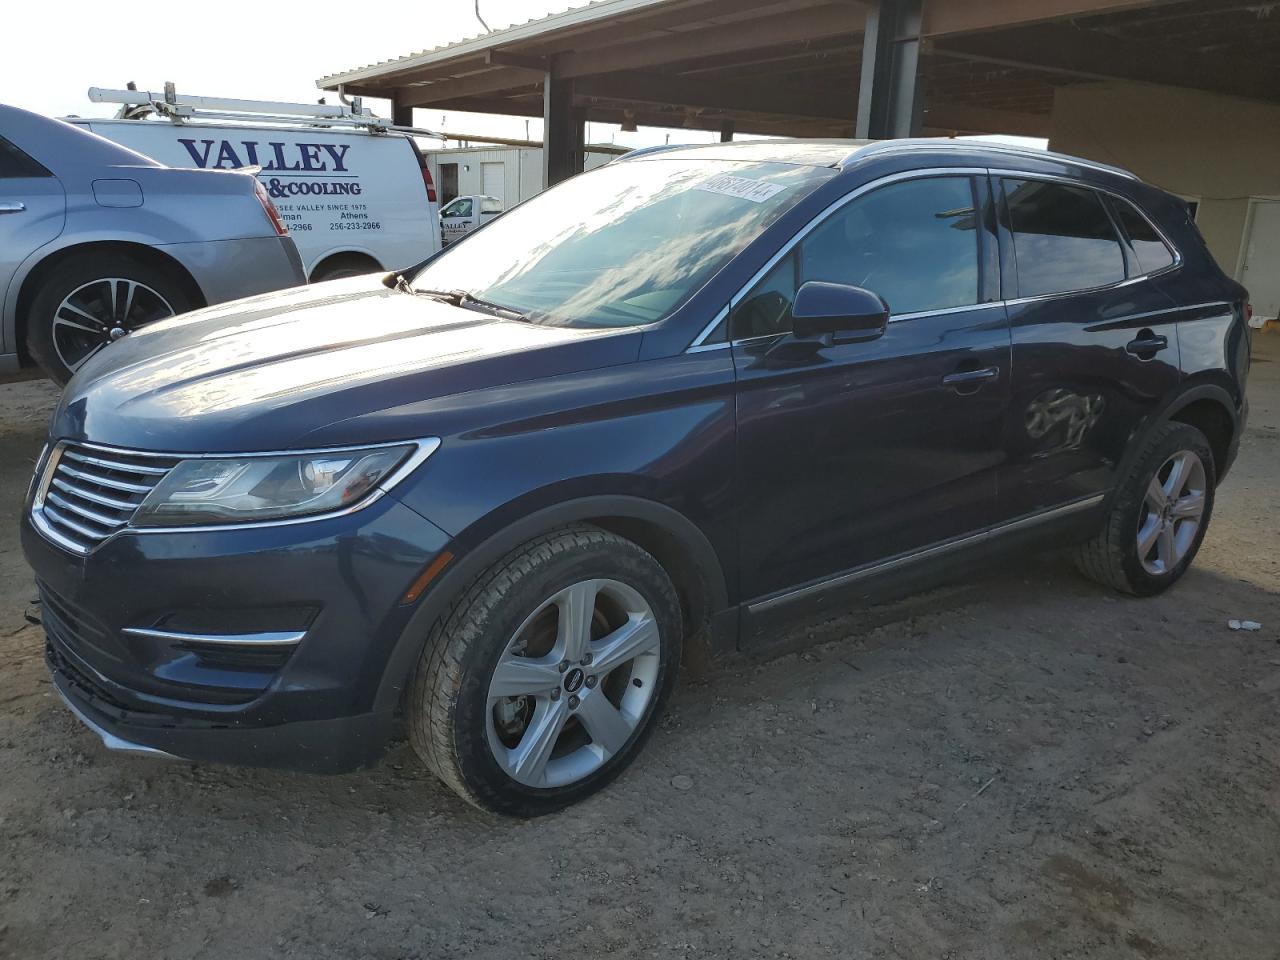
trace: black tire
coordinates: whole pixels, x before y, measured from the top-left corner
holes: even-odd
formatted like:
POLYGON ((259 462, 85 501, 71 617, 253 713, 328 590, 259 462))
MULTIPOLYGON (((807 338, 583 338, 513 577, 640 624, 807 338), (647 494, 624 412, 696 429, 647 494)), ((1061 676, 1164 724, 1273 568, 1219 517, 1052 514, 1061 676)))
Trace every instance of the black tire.
MULTIPOLYGON (((74 373, 64 356, 54 329, 55 314, 66 297, 94 282, 116 278, 135 282, 152 291, 157 297, 147 296, 136 301, 132 319, 118 324, 125 330, 134 329, 164 317, 186 312, 195 306, 180 281, 170 273, 124 254, 107 252, 70 259, 54 267, 43 279, 26 320, 26 347, 31 356, 50 378, 64 386, 74 373)), ((105 343, 110 343, 109 327, 103 326, 101 333, 105 343)), ((65 338, 61 343, 62 349, 71 352, 65 338)), ((84 343, 88 344, 91 340, 86 333, 84 343)))
POLYGON ((317 267, 310 278, 310 283, 315 283, 366 275, 383 271, 381 266, 371 258, 361 255, 336 255, 317 267))
POLYGON ((1151 431, 1125 479, 1115 493, 1101 528, 1093 539, 1077 547, 1075 557, 1077 567, 1088 578, 1119 591, 1139 596, 1151 596, 1168 589, 1184 574, 1198 551, 1212 516, 1216 479, 1212 448, 1202 431, 1184 423, 1168 422, 1151 431), (1184 555, 1166 571, 1155 574, 1144 567, 1137 542, 1140 526, 1148 516, 1146 493, 1153 479, 1172 457, 1183 451, 1191 452, 1200 460, 1205 476, 1203 508, 1198 528, 1184 555))
MULTIPOLYGON (((600 790, 630 764, 645 743, 673 686, 680 658, 682 622, 678 599, 669 578, 654 558, 634 543, 597 527, 578 525, 536 538, 509 553, 475 580, 433 626, 408 689, 407 716, 412 746, 427 766, 464 799, 481 809, 512 816, 529 817, 552 813, 600 790), (520 626, 550 598, 573 584, 601 578, 620 582, 638 593, 651 609, 660 637, 650 699, 624 746, 582 779, 556 786, 529 786, 514 779, 500 763, 490 745, 490 729, 496 708, 489 705, 488 696, 494 671, 520 626)), ((604 677, 595 688, 603 696, 610 677, 604 677)), ((620 677, 624 686, 637 680, 629 675, 620 677)))

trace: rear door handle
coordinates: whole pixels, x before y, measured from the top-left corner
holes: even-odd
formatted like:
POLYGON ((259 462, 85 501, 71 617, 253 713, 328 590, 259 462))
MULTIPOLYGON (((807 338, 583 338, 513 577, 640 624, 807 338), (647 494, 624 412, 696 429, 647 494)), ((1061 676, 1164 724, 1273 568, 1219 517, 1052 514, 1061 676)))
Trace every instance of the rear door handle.
POLYGON ((1168 347, 1168 337, 1161 335, 1146 335, 1133 340, 1126 344, 1126 351, 1132 355, 1153 354, 1168 347))
POLYGON ((0 214, 11 213, 17 213, 22 212, 26 209, 24 203, 17 201, 0 201, 0 214))
POLYGON ((945 386, 961 389, 966 387, 975 388, 985 381, 994 379, 999 376, 999 368, 994 366, 978 369, 961 371, 949 374, 943 377, 941 382, 945 386))

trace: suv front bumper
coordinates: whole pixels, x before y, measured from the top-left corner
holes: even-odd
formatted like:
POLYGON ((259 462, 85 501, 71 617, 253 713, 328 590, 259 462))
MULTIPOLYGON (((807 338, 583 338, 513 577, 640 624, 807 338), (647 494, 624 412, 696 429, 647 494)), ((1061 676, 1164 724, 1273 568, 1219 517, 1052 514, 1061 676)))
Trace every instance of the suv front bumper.
POLYGON ((45 539, 24 514, 21 542, 42 594, 47 659, 57 690, 76 714, 112 749, 202 761, 337 772, 374 762, 394 729, 394 704, 376 704, 389 659, 415 608, 401 601, 414 580, 447 544, 447 535, 390 496, 352 514, 308 523, 213 531, 120 534, 84 557, 73 556, 45 539), (302 640, 287 648, 267 650, 225 643, 226 639, 277 629, 281 617, 301 626, 302 640), (207 644, 169 639, 169 632, 187 637, 207 635, 221 642, 207 644))

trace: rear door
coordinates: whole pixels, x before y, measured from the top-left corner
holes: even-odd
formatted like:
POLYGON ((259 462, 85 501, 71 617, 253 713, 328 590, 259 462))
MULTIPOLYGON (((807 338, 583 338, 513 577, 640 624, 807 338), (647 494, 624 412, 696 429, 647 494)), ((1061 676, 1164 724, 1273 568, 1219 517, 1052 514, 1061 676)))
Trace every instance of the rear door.
POLYGON ((730 315, 738 386, 741 587, 746 597, 764 598, 762 608, 785 598, 788 592, 982 529, 992 519, 1008 400, 1010 345, 994 262, 994 216, 982 215, 988 207, 985 175, 921 176, 876 187, 854 199, 813 229, 739 300, 730 315), (871 342, 832 344, 800 359, 777 350, 790 328, 790 307, 799 284, 811 279, 838 282, 870 288, 885 298, 893 313, 884 336, 871 342))
MULTIPOLYGON (((0 136, 0 305, 18 292, 13 282, 14 272, 34 251, 58 237, 64 227, 66 202, 63 189, 58 179, 14 144, 0 136)), ((17 350, 17 345, 6 341, 1 352, 12 353, 17 350)))
POLYGON ((1117 482, 1117 469, 1130 443, 1162 401, 1177 385, 1180 379, 1176 319, 1172 302, 1150 278, 1172 267, 1175 255, 1128 200, 1113 198, 1085 184, 1036 175, 1009 175, 998 178, 1003 190, 1001 235, 1013 354, 1012 399, 1006 433, 1007 462, 1001 472, 999 517, 1009 521, 1061 507, 1088 507, 1117 482), (1122 225, 1127 221, 1139 236, 1131 238, 1122 225))

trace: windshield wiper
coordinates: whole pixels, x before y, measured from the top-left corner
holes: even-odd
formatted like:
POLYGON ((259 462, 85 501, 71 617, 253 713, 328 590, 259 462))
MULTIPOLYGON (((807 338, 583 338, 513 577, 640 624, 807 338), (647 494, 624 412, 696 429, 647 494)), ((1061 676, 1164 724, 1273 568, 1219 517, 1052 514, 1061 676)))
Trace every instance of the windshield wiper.
POLYGON ((529 319, 527 315, 516 309, 477 297, 467 291, 461 289, 445 290, 422 289, 413 287, 401 274, 395 274, 394 279, 394 288, 398 291, 434 299, 459 307, 475 306, 488 313, 526 322, 529 319))

